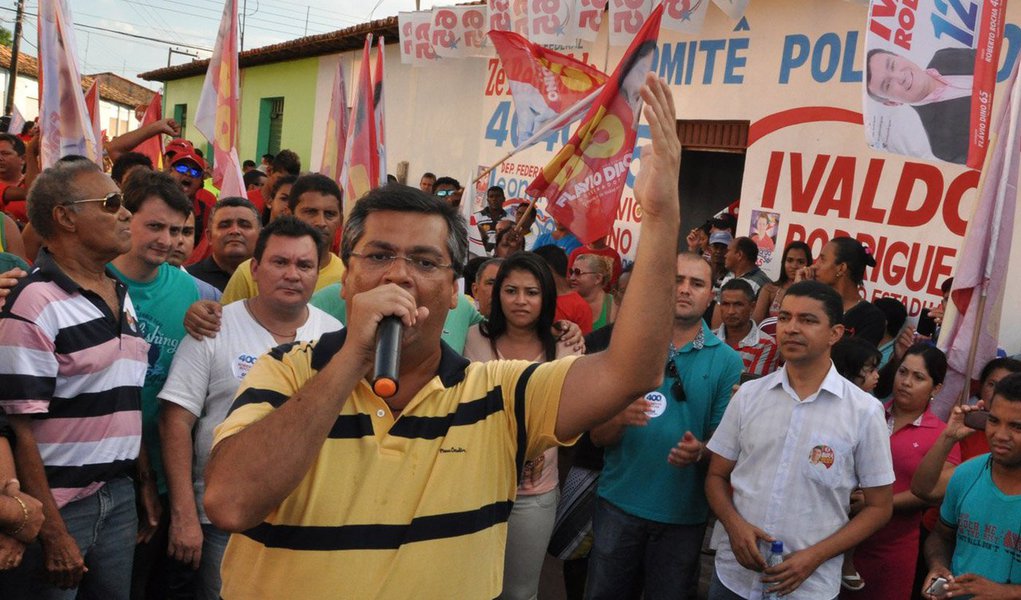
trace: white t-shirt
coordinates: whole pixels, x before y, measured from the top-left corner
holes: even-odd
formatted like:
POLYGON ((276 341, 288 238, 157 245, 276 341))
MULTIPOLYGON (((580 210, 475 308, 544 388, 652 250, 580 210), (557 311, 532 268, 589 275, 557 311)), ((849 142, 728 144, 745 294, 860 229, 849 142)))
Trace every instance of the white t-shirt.
MULTIPOLYGON (((227 416, 242 379, 258 358, 277 345, 271 334, 253 319, 242 301, 223 306, 221 330, 217 336, 198 341, 187 335, 181 342, 173 361, 166 383, 158 396, 160 400, 172 402, 186 409, 198 418, 193 433, 194 440, 192 470, 196 502, 200 523, 209 523, 203 508, 204 484, 203 473, 210 454, 214 430, 227 416)), ((324 334, 344 328, 340 321, 309 304, 306 323, 296 331, 296 341, 314 341, 324 334)))

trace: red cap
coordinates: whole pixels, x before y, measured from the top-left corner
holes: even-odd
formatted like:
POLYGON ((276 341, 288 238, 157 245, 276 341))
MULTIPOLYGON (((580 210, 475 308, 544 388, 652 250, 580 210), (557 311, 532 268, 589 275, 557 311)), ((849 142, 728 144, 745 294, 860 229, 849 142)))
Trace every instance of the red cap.
POLYGON ((194 145, 188 140, 181 138, 176 138, 167 143, 164 149, 164 155, 175 155, 181 152, 194 152, 194 145))
POLYGON ((200 170, 205 170, 206 166, 204 159, 196 154, 193 148, 189 148, 186 150, 179 150, 172 158, 170 164, 173 165, 179 162, 186 160, 192 161, 198 166, 200 170))

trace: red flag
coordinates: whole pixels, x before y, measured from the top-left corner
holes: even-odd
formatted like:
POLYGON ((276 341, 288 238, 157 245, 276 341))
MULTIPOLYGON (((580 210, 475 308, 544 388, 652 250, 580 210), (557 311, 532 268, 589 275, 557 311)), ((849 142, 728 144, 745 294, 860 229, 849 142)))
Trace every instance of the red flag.
POLYGON ((1018 63, 1015 62, 1008 86, 1008 96, 999 107, 996 130, 992 138, 993 149, 984 167, 978 202, 969 223, 954 276, 954 280, 938 344, 947 354, 949 369, 944 387, 935 402, 934 411, 945 419, 961 392, 973 378, 977 379, 986 363, 995 358, 1014 228, 1018 178, 1021 162, 1021 82, 1018 78, 1018 63))
POLYGON ((346 88, 343 65, 344 60, 340 60, 334 76, 329 114, 327 119, 323 153, 319 173, 327 176, 339 183, 343 167, 348 125, 348 114, 346 88))
POLYGON ((374 119, 378 160, 378 179, 380 187, 387 184, 387 176, 384 129, 385 120, 383 87, 384 81, 384 39, 381 35, 378 41, 373 87, 374 119))
POLYGON ((529 139, 552 121, 559 120, 562 126, 581 116, 591 105, 579 104, 607 81, 607 76, 598 70, 569 56, 542 47, 532 43, 519 34, 505 31, 490 31, 489 35, 499 56, 513 96, 517 120, 515 147, 529 139))
MULTIPOLYGON (((162 134, 148 138, 132 150, 140 153, 150 158, 154 166, 158 170, 162 170, 163 143, 162 134)), ((147 107, 142 119, 140 127, 143 127, 160 120, 162 117, 162 97, 160 93, 156 93, 147 107)))
POLYGON ((557 221, 564 224, 585 244, 606 236, 611 232, 621 193, 627 177, 636 139, 636 128, 641 107, 639 92, 651 67, 652 55, 657 40, 663 9, 661 3, 654 10, 637 35, 569 142, 543 170, 529 186, 526 193, 533 197, 547 197, 549 211, 557 221))
POLYGON ((370 73, 371 65, 370 60, 371 34, 367 34, 365 41, 361 66, 355 89, 345 149, 341 185, 343 191, 345 214, 349 211, 354 202, 379 184, 379 159, 376 133, 373 94, 370 73))
POLYGON ((238 130, 239 104, 238 33, 238 17, 237 0, 226 0, 213 54, 210 60, 197 108, 194 123, 199 132, 213 144, 213 181, 223 197, 232 196, 247 197, 236 149, 238 130))

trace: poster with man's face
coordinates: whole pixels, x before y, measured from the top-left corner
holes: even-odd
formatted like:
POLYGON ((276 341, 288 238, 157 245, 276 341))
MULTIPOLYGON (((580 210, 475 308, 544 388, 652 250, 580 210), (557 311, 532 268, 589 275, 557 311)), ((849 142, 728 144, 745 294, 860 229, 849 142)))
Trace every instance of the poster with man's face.
POLYGON ((1005 3, 999 0, 972 0, 965 3, 919 2, 900 0, 871 0, 866 42, 863 113, 867 141, 871 147, 893 153, 980 167, 988 144, 993 95, 1003 29, 1005 3))

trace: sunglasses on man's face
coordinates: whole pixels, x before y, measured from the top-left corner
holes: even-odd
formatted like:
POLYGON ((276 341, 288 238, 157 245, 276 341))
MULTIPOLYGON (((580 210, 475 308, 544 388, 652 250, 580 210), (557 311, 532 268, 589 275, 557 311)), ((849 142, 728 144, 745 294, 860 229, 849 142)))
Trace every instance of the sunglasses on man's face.
POLYGON ((455 190, 440 190, 442 191, 437 191, 436 190, 435 195, 439 197, 446 197, 452 195, 457 191, 455 190))
POLYGON ((666 372, 668 377, 672 378, 673 382, 671 386, 671 394, 676 402, 686 402, 686 394, 674 360, 672 358, 668 360, 666 372))
POLYGON ((183 164, 178 164, 173 166, 173 168, 176 172, 187 175, 193 178, 199 178, 203 173, 202 171, 196 168, 183 164))
POLYGON ((101 209, 106 212, 113 214, 118 212, 121 208, 123 199, 120 192, 112 192, 101 198, 84 199, 71 202, 71 204, 75 204, 95 202, 102 202, 101 209))

